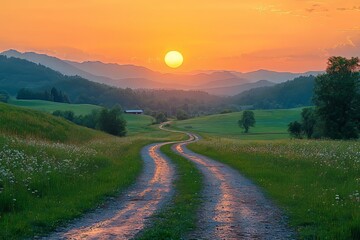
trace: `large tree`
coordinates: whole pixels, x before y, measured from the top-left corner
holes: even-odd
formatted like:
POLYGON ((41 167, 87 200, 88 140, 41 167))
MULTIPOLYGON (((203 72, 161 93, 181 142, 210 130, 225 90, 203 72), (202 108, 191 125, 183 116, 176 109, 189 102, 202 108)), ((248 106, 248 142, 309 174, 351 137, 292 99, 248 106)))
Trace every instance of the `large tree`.
POLYGON ((121 110, 120 108, 116 107, 115 107, 110 110, 106 109, 103 109, 100 113, 98 123, 100 130, 104 131, 110 134, 118 136, 125 136, 126 134, 126 120, 122 117, 121 110))
POLYGON ((256 122, 255 119, 254 112, 252 111, 247 110, 243 112, 242 117, 238 122, 239 126, 245 130, 245 133, 248 133, 250 127, 254 127, 256 122))
POLYGON ((316 106, 316 111, 324 125, 323 132, 323 136, 335 139, 346 139, 357 138, 359 133, 359 73, 360 66, 359 63, 359 58, 352 58, 348 59, 341 57, 331 57, 328 61, 327 69, 325 74, 320 75, 316 78, 314 92, 314 102, 316 106))

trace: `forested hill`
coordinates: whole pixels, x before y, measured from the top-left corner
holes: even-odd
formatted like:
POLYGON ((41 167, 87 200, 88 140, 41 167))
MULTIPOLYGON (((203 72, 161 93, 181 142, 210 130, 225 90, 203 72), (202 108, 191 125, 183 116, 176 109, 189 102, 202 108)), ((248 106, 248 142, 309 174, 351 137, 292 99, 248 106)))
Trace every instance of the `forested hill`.
POLYGON ((306 77, 299 77, 293 80, 278 84, 274 86, 257 88, 246 91, 231 98, 230 102, 237 105, 251 105, 257 109, 268 109, 291 108, 296 107, 307 106, 312 105, 312 101, 315 78, 314 76, 310 76, 306 77))
POLYGON ((15 96, 20 89, 25 88, 29 88, 38 91, 48 90, 54 87, 66 93, 69 97, 71 103, 87 103, 107 106, 109 107, 118 104, 125 108, 138 108, 166 112, 170 115, 175 114, 178 109, 182 109, 191 114, 199 113, 197 112, 210 113, 216 111, 216 106, 222 103, 223 99, 204 92, 196 91, 168 90, 141 90, 123 89, 93 82, 78 76, 65 76, 58 72, 44 66, 16 58, 8 58, 4 56, 0 56, 0 90, 4 90, 15 96))

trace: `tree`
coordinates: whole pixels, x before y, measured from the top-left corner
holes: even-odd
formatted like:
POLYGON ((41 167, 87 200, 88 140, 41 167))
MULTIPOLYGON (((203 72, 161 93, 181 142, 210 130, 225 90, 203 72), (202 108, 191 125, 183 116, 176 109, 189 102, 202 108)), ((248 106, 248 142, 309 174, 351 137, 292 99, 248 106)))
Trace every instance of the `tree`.
POLYGON ((358 114, 359 108, 359 96, 360 92, 359 87, 359 71, 360 67, 358 58, 347 59, 342 57, 329 57, 326 73, 318 76, 315 81, 314 96, 314 102, 316 106, 316 112, 323 123, 324 128, 323 130, 324 136, 333 139, 345 139, 358 138, 360 126, 358 114))
POLYGON ((162 123, 167 121, 167 117, 166 116, 163 112, 158 112, 160 113, 157 113, 155 117, 156 123, 162 123))
POLYGON ((293 121, 295 122, 290 122, 288 126, 288 131, 290 134, 292 136, 296 138, 301 138, 302 134, 302 125, 297 121, 293 121))
POLYGON ((308 139, 312 138, 314 133, 315 125, 317 121, 315 112, 313 108, 304 108, 301 113, 302 119, 301 126, 302 130, 308 139))
POLYGON ((104 131, 110 134, 118 136, 125 136, 126 134, 126 122, 122 116, 121 111, 120 112, 118 108, 114 108, 110 110, 104 109, 100 112, 98 125, 100 130, 104 131))
POLYGON ((178 110, 176 114, 176 118, 179 120, 185 120, 189 118, 189 116, 184 110, 180 109, 181 110, 178 110))
POLYGON ((243 112, 242 117, 238 122, 238 123, 240 127, 245 129, 245 133, 248 133, 250 127, 254 127, 256 122, 255 119, 254 113, 252 111, 248 110, 247 110, 243 112))

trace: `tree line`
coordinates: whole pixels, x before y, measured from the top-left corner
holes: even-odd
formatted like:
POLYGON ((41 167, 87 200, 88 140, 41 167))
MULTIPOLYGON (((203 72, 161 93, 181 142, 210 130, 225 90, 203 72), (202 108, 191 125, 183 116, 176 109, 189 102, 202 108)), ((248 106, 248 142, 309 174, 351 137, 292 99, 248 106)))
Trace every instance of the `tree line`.
POLYGON ((37 92, 30 89, 24 88, 20 89, 17 94, 16 98, 18 99, 33 100, 41 100, 57 102, 64 103, 70 103, 70 100, 67 94, 62 92, 62 91, 57 89, 54 87, 52 87, 51 90, 39 91, 37 92))
POLYGON ((320 75, 315 79, 314 94, 313 101, 316 107, 303 109, 300 122, 296 121, 289 124, 288 129, 291 135, 297 138, 318 138, 341 139, 355 139, 359 138, 360 130, 360 70, 359 58, 330 57, 328 61, 328 65, 325 74, 320 75))

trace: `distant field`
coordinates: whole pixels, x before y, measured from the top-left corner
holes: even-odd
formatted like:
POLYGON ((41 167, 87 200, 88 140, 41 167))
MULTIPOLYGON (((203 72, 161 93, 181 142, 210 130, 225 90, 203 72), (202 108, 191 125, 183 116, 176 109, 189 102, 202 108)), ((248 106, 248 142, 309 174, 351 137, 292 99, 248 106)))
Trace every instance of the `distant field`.
POLYGON ((74 111, 75 115, 85 115, 91 112, 92 110, 101 109, 101 107, 96 105, 86 104, 74 104, 60 103, 48 101, 38 100, 23 100, 11 99, 8 104, 29 108, 40 111, 48 112, 51 113, 57 110, 65 111, 68 110, 74 111))
MULTIPOLYGON (((13 99, 8 103, 18 106, 40 111, 51 113, 57 110, 66 111, 73 111, 77 115, 85 115, 89 113, 94 110, 103 108, 100 106, 88 104, 73 104, 61 103, 39 100, 21 100, 13 99)), ((127 122, 128 135, 132 135, 140 133, 149 132, 149 126, 152 122, 152 117, 144 115, 135 115, 125 114, 123 115, 127 122)))
POLYGON ((241 118, 242 112, 239 112, 224 114, 213 115, 195 118, 182 121, 176 121, 172 126, 177 129, 190 131, 199 133, 232 138, 237 138, 249 140, 264 139, 282 139, 289 138, 289 135, 287 131, 287 125, 292 121, 299 120, 302 108, 294 108, 296 109, 272 110, 254 110, 256 122, 255 128, 250 128, 250 133, 244 134, 242 129, 238 126, 238 120, 241 118))

